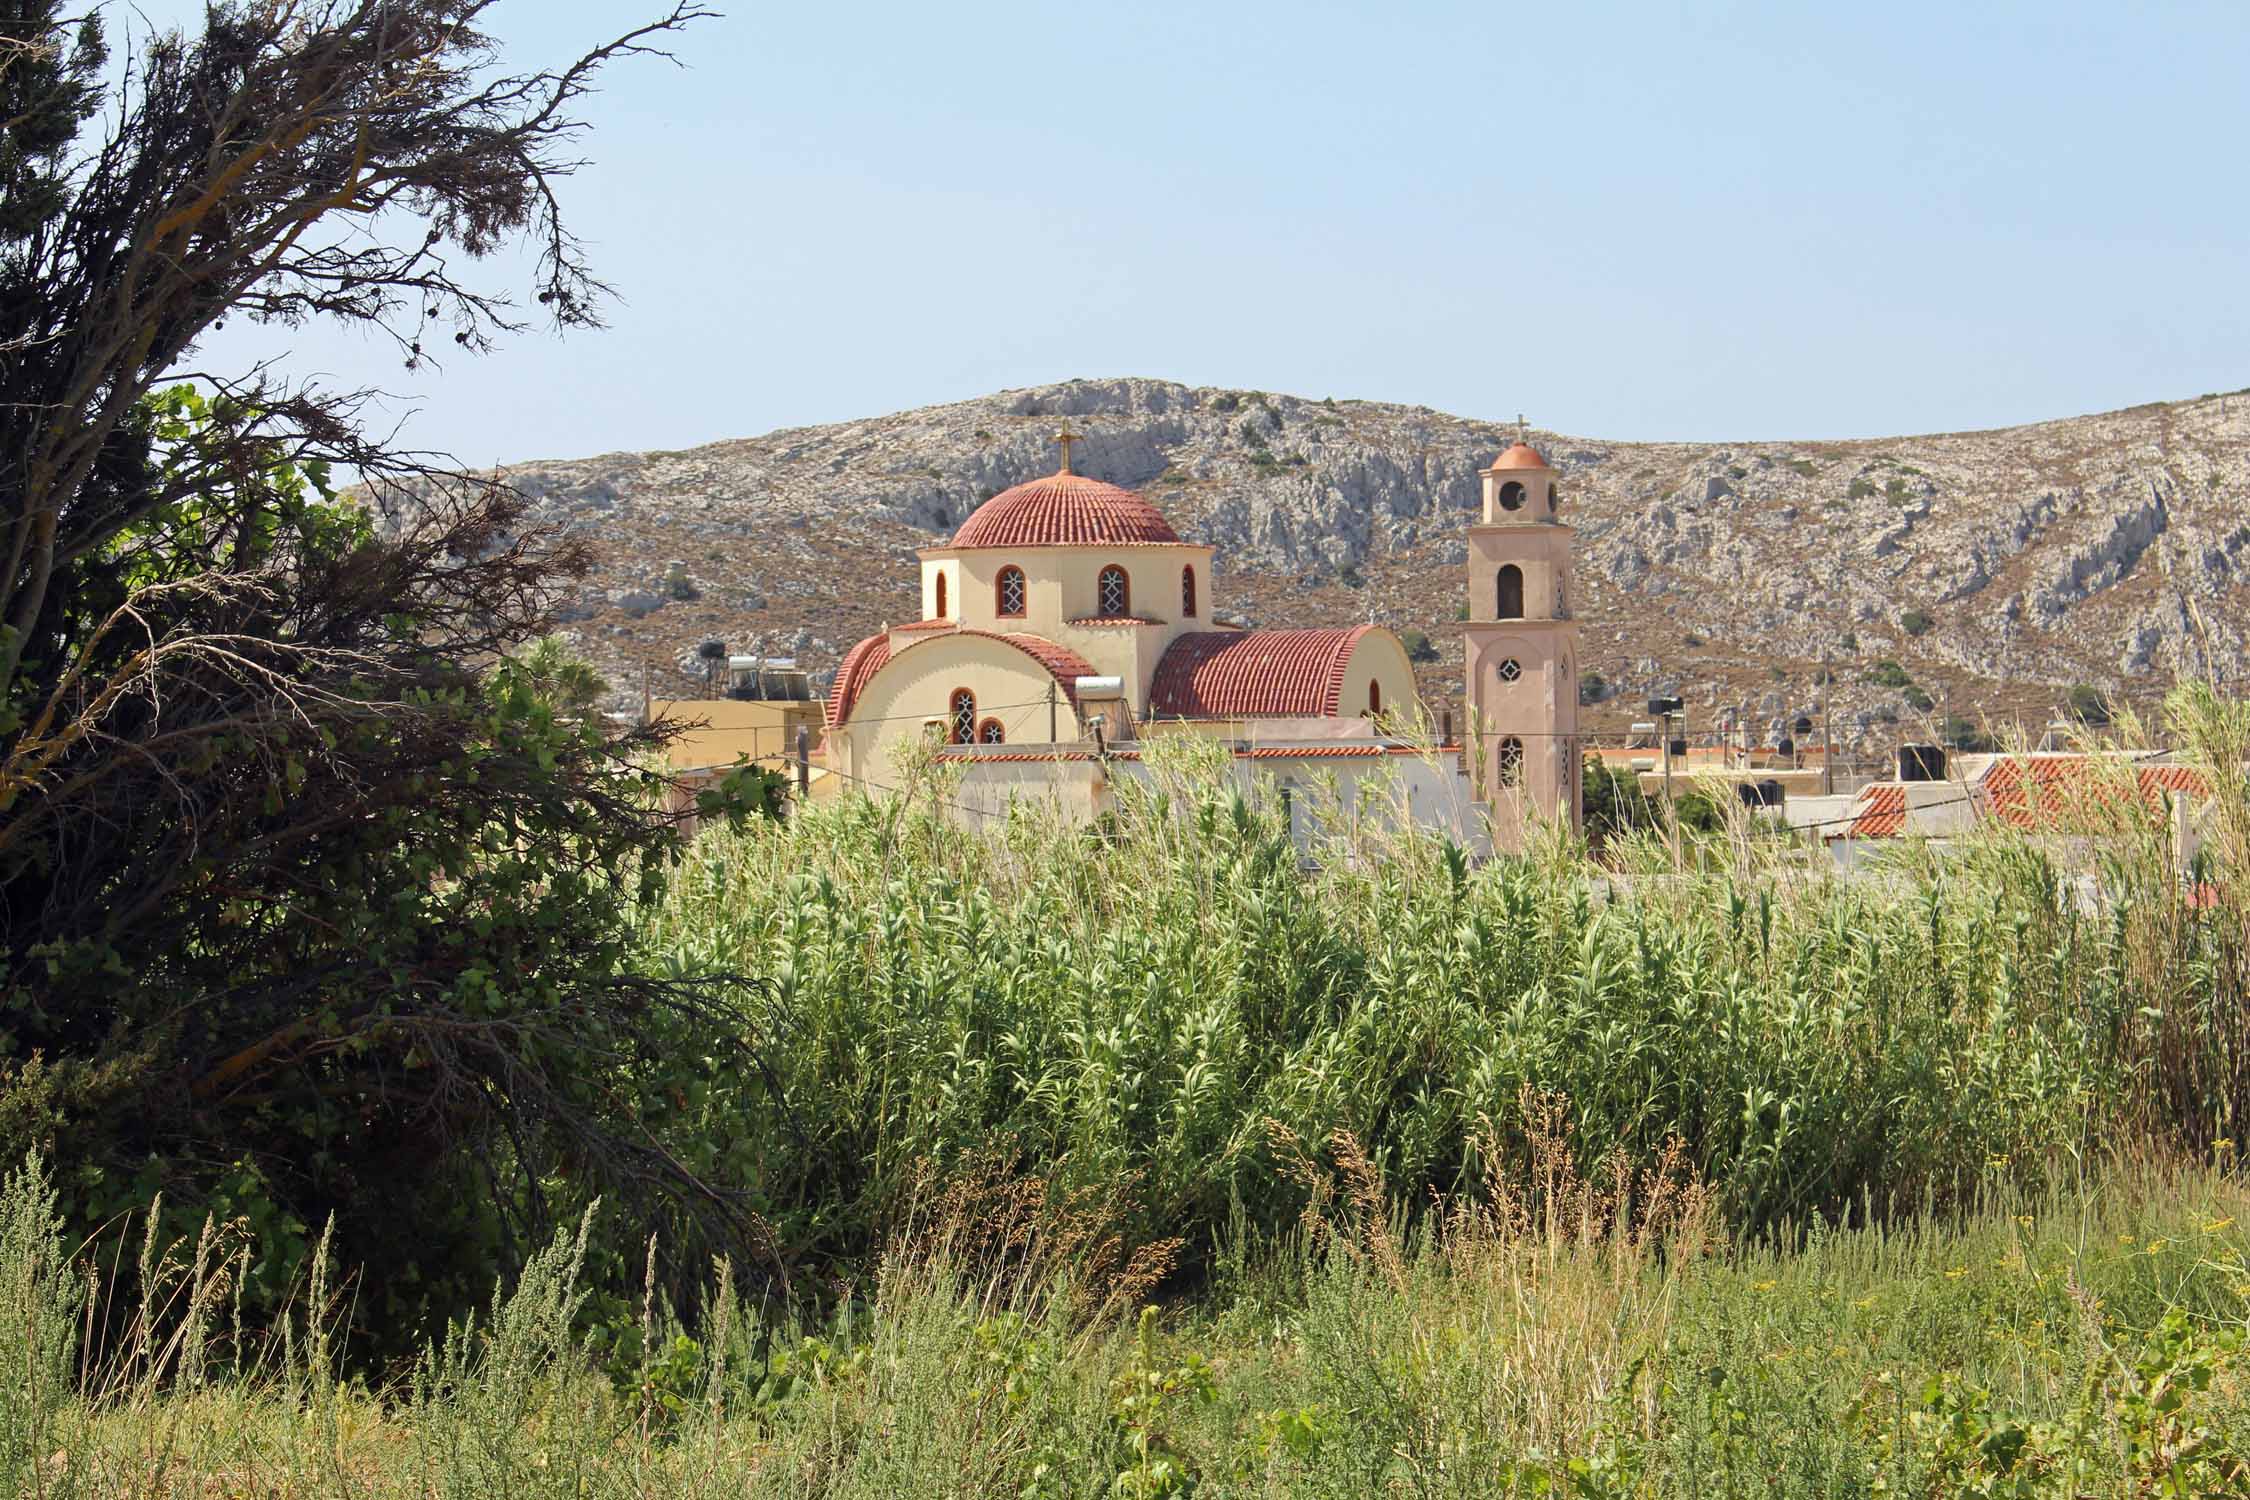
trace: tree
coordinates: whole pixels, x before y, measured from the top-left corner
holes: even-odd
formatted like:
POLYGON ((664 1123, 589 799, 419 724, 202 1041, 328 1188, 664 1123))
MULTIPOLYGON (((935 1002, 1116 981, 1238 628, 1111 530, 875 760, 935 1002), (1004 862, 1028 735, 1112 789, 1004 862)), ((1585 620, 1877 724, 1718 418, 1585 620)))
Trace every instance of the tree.
POLYGON ((1412 628, 1402 631, 1400 638, 1412 663, 1431 663, 1441 660, 1440 653, 1426 632, 1412 628))
POLYGON ((536 301, 560 329, 593 325, 602 292, 558 208, 583 99, 604 63, 652 48, 702 12, 687 4, 556 71, 508 74, 478 23, 491 0, 246 0, 210 6, 200 34, 160 36, 107 84, 98 25, 65 32, 51 4, 0 25, 0 177, 10 190, 0 222, 0 427, 0 1018, 0 1149, 49 1146, 88 1226, 164 1192, 189 1215, 213 1206, 279 1227, 251 1294, 280 1296, 305 1241, 333 1214, 343 1258, 368 1270, 368 1318, 394 1326, 487 1289, 493 1262, 543 1238, 567 1197, 598 1190, 644 1204, 748 1258, 761 1248, 742 1194, 687 1173, 661 1139, 651 1103, 689 1074, 737 1064, 677 1039, 737 1032, 711 982, 637 973, 625 938, 628 907, 660 880, 678 836, 660 815, 659 731, 613 731, 531 641, 584 551, 528 528, 514 492, 361 429, 361 396, 190 369, 197 341, 226 317, 339 320, 394 340, 410 367, 442 333, 472 354, 521 324, 509 300, 465 279, 479 260, 519 238, 536 245, 536 301), (339 496, 329 477, 349 464, 365 498, 339 496))
POLYGON ((1588 841, 1597 848, 1618 836, 1636 830, 1657 830, 1663 827, 1663 815, 1656 802, 1641 790, 1636 773, 1616 769, 1599 755, 1584 756, 1583 784, 1583 824, 1588 841))

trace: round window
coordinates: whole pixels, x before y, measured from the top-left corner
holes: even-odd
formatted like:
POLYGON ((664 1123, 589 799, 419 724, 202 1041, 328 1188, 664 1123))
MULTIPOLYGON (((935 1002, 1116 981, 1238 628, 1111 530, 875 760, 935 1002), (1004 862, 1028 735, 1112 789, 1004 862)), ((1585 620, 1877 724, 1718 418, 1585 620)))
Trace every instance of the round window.
POLYGON ((1521 663, 1516 659, 1511 657, 1502 660, 1498 668, 1498 675, 1503 682, 1512 683, 1518 681, 1522 675, 1521 663))

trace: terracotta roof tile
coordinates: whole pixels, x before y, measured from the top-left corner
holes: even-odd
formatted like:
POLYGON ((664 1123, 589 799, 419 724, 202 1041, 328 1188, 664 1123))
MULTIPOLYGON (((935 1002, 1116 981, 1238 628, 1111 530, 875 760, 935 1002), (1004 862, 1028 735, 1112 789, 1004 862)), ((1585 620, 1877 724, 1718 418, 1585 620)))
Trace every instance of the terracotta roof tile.
POLYGON ((1373 627, 1362 626, 1345 629, 1319 629, 1195 632, 1178 636, 1160 659, 1151 682, 1148 713, 1157 718, 1318 717, 1338 715, 1346 667, 1359 642, 1373 627))
POLYGON ((1067 623, 1076 626, 1117 626, 1130 625, 1139 626, 1160 625, 1164 622, 1144 617, 1124 616, 1093 616, 1070 619, 1067 623))
POLYGON ((888 635, 874 635, 861 640, 845 656, 836 673, 826 711, 826 723, 832 727, 847 719, 858 696, 868 681, 891 657, 888 635))
POLYGON ((1059 473, 1006 489, 980 505, 958 529, 950 545, 961 548, 1120 544, 1177 544, 1182 541, 1159 510, 1131 491, 1080 475, 1059 473))
POLYGON ((2051 827, 2059 821, 2095 819, 2116 812, 2117 794, 2128 787, 2143 811, 2153 813, 2162 809, 2166 794, 2182 794, 2201 801, 2211 795, 2207 781, 2195 767, 2175 764, 2122 766, 2113 758, 2073 755, 2038 755, 1994 760, 1977 782, 1990 815, 2015 827, 2029 829, 2051 827))
POLYGON ((1861 789, 1854 820, 1846 831, 1847 836, 1858 838, 1897 838, 1904 830, 1906 819, 1906 787, 1900 783, 1875 783, 1861 789))

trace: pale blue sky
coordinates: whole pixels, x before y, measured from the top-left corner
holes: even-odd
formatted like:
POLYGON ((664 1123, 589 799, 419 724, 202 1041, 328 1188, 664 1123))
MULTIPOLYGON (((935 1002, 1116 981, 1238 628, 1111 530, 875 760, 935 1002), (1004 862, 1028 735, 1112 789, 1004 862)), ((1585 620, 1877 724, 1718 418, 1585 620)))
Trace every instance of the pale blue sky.
MULTIPOLYGON (((622 299, 598 335, 522 337, 497 356, 409 375, 388 351, 350 336, 229 329, 210 357, 283 352, 286 368, 409 395, 409 436, 475 463, 693 444, 1079 376, 1135 374, 1304 394, 1406 401, 1617 439, 1843 437, 2000 425, 2250 385, 2249 210, 2240 158, 2250 134, 2250 8, 2237 4, 1126 4, 717 4, 731 11, 683 39, 684 71, 643 59, 613 72, 567 203, 622 299)), ((658 7, 659 0, 508 0, 493 17, 515 58, 547 62, 658 7)), ((187 0, 142 3, 158 19, 189 13, 187 0)))

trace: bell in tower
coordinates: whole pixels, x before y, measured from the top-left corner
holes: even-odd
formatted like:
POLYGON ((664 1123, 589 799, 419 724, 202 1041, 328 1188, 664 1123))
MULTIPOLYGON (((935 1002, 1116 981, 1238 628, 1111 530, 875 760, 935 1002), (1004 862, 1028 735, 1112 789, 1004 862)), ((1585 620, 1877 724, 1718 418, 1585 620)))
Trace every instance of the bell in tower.
POLYGON ((1560 521, 1556 472, 1541 453, 1521 438, 1482 472, 1482 517, 1468 529, 1468 614, 1464 641, 1471 755, 1497 848, 1520 849, 1536 823, 1564 819, 1578 827, 1582 773, 1578 738, 1577 627, 1570 615, 1572 529, 1560 521))

